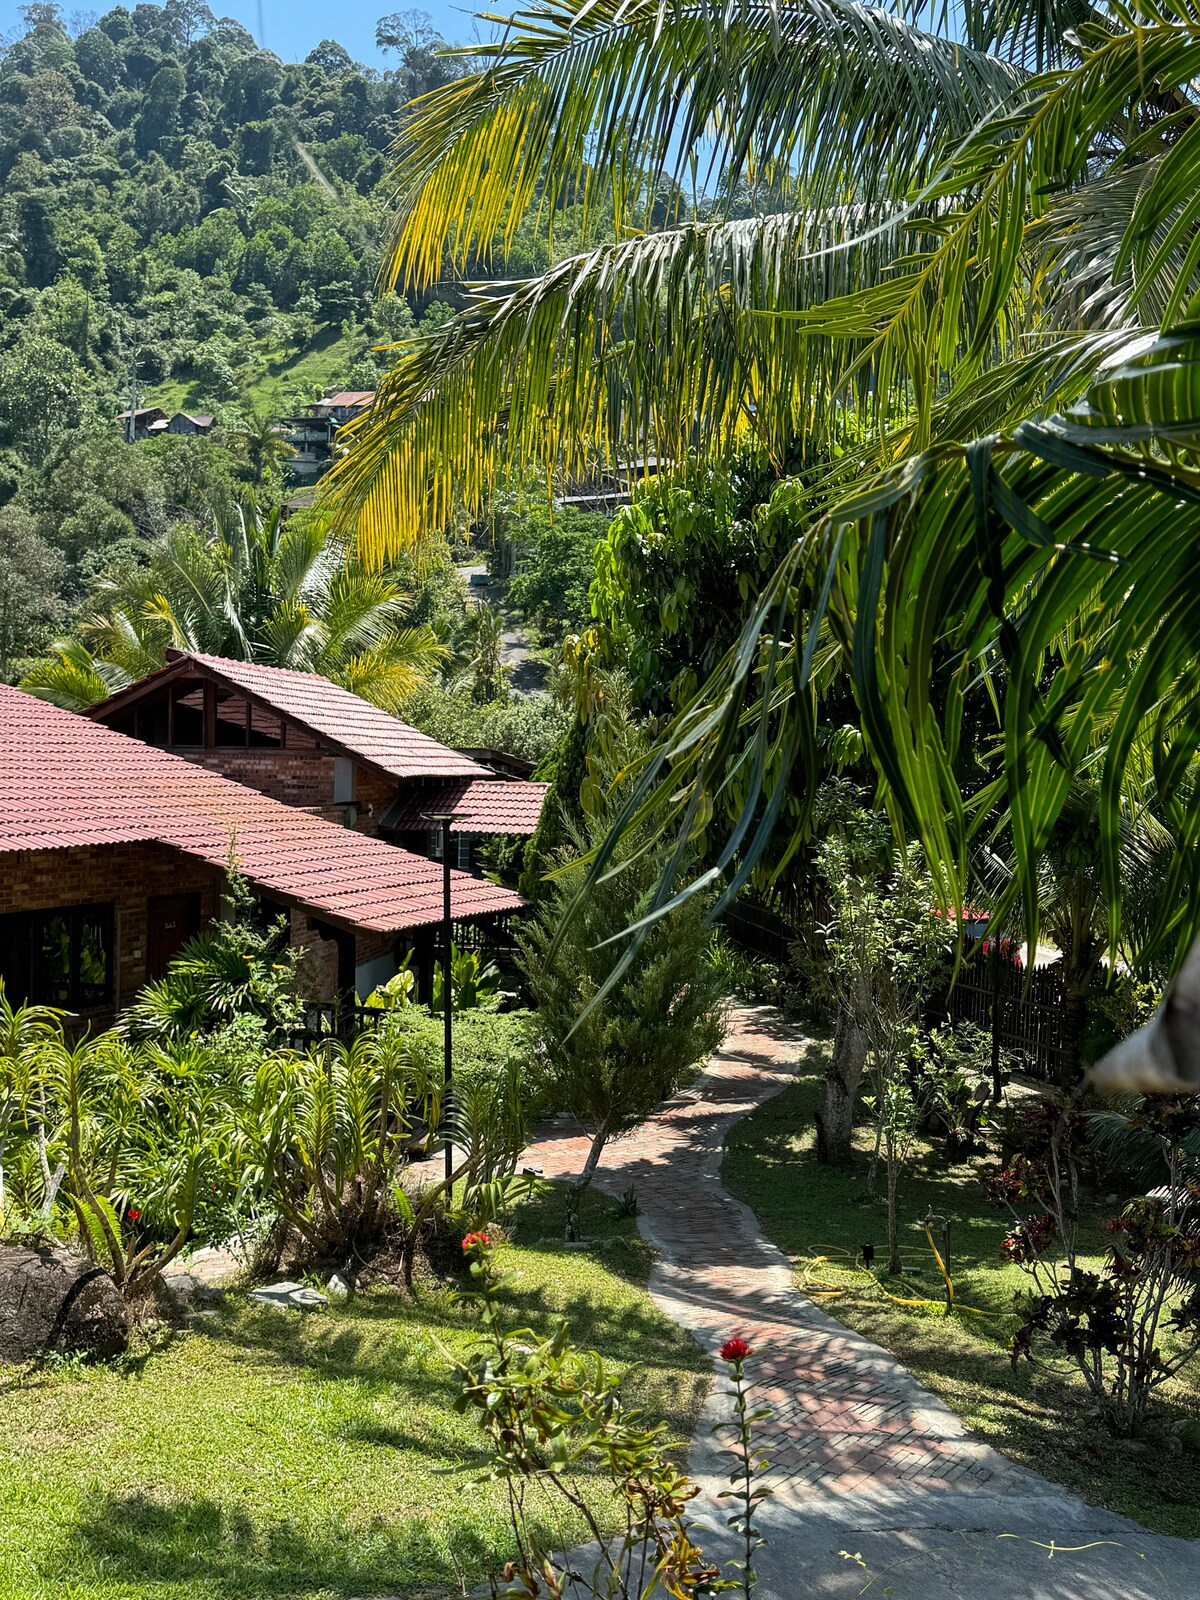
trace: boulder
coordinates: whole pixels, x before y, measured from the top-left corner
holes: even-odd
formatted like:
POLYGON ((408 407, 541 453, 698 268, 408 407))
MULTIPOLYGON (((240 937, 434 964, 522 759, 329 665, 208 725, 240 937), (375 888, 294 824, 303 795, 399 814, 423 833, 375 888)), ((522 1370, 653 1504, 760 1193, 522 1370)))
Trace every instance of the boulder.
POLYGON ((44 1245, 0 1246, 0 1366, 17 1364, 51 1352, 80 1353, 103 1358, 119 1354, 127 1347, 131 1327, 128 1309, 114 1281, 107 1273, 81 1258, 44 1245))

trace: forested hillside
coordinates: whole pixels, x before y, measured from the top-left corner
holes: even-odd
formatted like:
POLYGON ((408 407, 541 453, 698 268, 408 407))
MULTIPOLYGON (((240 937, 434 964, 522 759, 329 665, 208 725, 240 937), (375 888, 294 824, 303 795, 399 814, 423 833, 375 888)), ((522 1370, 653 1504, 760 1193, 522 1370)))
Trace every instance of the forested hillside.
MULTIPOLYGON (((444 319, 454 287, 438 287, 417 301, 374 295, 387 219, 387 154, 408 102, 463 69, 419 12, 383 17, 376 28, 387 69, 364 68, 333 40, 325 40, 300 63, 283 63, 236 22, 216 18, 202 0, 114 8, 78 30, 53 3, 25 7, 23 28, 0 47, 0 678, 14 679, 56 636, 85 626, 104 575, 147 566, 175 526, 208 527, 231 495, 250 489, 265 509, 286 490, 280 419, 332 386, 370 389, 388 358, 374 349, 444 319), (124 447, 116 414, 135 403, 209 413, 218 419, 210 437, 158 437, 124 447)), ((546 240, 530 225, 504 263, 506 275, 535 270, 548 260, 546 240)), ((555 226, 563 247, 570 240, 570 218, 560 212, 555 226)))

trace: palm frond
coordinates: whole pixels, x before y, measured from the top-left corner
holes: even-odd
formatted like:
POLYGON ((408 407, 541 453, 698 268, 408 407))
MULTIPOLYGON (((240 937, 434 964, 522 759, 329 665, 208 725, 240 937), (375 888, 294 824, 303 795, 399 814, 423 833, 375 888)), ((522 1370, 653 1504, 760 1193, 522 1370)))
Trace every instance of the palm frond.
POLYGON ((748 436, 777 459, 810 431, 834 432, 844 421, 847 398, 882 414, 892 393, 903 395, 905 378, 854 362, 871 337, 869 325, 846 335, 809 327, 794 313, 835 296, 843 303, 885 279, 907 245, 896 226, 871 227, 872 215, 857 207, 817 214, 783 213, 725 223, 689 224, 566 259, 538 279, 475 287, 463 312, 431 337, 412 342, 385 376, 371 410, 342 432, 353 444, 325 480, 337 516, 356 527, 357 547, 377 563, 444 523, 457 500, 477 510, 489 486, 532 470, 574 472, 595 464, 674 458, 692 449, 721 454, 748 436))
MULTIPOLYGON (((628 785, 618 831, 654 821, 660 834, 715 830, 718 873, 739 864, 725 899, 761 859, 785 795, 798 838, 816 774, 813 663, 820 621, 827 619, 848 666, 866 741, 898 825, 918 835, 943 901, 961 906, 973 842, 1006 818, 1016 867, 1000 916, 1021 897, 1030 944, 1039 931, 1039 870, 1047 843, 1083 770, 1094 780, 1110 949, 1118 950, 1127 821, 1121 793, 1129 764, 1150 761, 1157 803, 1175 840, 1150 944, 1169 940, 1182 952, 1200 924, 1200 825, 1190 770, 1200 738, 1200 598, 1193 576, 1200 558, 1200 327, 1199 323, 1128 343, 1073 410, 965 445, 943 445, 879 476, 801 535, 768 586, 738 645, 628 785), (1003 683, 995 782, 964 793, 955 768, 966 700, 991 675, 1003 683)), ((652 914, 712 881, 711 871, 689 886, 665 880, 652 914)), ((611 852, 600 851, 590 877, 606 872, 611 852)))
POLYGON ((1010 63, 941 33, 924 30, 894 11, 844 0, 592 0, 584 6, 551 0, 507 19, 499 41, 475 50, 483 68, 423 98, 399 138, 392 178, 399 199, 389 280, 428 286, 441 275, 444 247, 458 271, 490 258, 494 239, 505 254, 523 217, 534 207, 552 233, 555 212, 568 202, 580 205, 585 236, 593 215, 613 222, 618 232, 647 226, 665 180, 696 196, 712 190, 716 179, 779 167, 804 207, 899 198, 983 117, 1007 100, 1024 75, 1010 63))
POLYGON ((65 709, 81 712, 111 694, 126 687, 134 680, 120 669, 107 662, 97 660, 79 640, 65 639, 56 642, 52 647, 53 655, 35 664, 21 680, 20 688, 65 709))

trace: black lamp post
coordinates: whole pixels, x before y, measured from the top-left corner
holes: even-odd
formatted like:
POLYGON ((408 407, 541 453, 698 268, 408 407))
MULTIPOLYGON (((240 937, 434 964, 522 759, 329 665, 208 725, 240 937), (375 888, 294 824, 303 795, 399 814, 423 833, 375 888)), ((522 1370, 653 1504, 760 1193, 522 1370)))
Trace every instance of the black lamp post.
POLYGON ((443 877, 443 1003, 444 1025, 444 1085, 442 1115, 444 1137, 445 1179, 449 1184, 453 1170, 453 1149, 448 1122, 449 1118, 452 1082, 452 946, 451 872, 450 861, 451 828, 456 813, 425 814, 423 819, 441 826, 443 877))

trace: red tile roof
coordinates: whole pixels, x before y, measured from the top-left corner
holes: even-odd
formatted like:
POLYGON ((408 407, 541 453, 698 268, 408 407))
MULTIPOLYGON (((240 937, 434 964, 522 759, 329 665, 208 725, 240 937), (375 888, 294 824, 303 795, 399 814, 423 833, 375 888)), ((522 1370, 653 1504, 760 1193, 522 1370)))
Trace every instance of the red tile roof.
POLYGON ((429 816, 453 813, 452 833, 465 833, 530 835, 537 829, 549 783, 478 779, 431 787, 416 795, 406 790, 382 817, 381 826, 400 832, 430 830, 429 816))
MULTIPOLYGON (((233 844, 239 869, 264 892, 337 923, 388 933, 440 921, 442 906, 442 870, 440 864, 285 805, 177 757, 12 688, 0 684, 0 854, 20 850, 40 851, 98 844, 154 841, 223 868, 233 844)), ((522 904, 519 895, 457 871, 452 874, 452 910, 458 918, 514 909, 522 904)))
MULTIPOLYGON (((195 663, 210 674, 251 695, 305 727, 315 737, 397 779, 488 777, 488 769, 442 744, 319 675, 195 653, 177 657, 171 652, 173 662, 195 663)), ((139 692, 141 683, 96 705, 90 713, 102 721, 139 692)))

